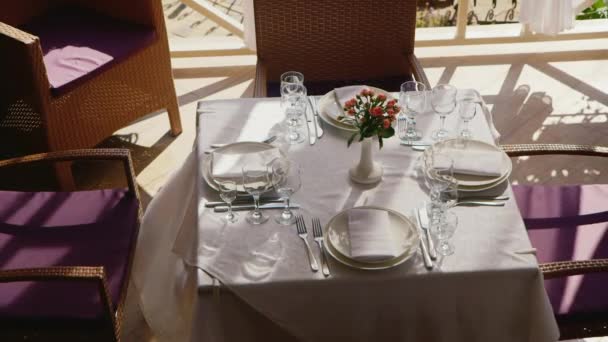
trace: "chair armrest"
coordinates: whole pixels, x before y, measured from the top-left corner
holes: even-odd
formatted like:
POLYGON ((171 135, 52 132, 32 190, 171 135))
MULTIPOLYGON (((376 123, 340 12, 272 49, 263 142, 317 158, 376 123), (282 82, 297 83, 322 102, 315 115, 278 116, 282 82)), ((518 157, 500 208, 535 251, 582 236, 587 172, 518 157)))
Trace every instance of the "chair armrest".
POLYGON ((135 174, 130 153, 128 149, 83 149, 79 150, 72 150, 43 153, 14 158, 0 161, 0 168, 32 163, 49 162, 56 162, 82 160, 118 160, 122 161, 126 178, 130 192, 139 199, 138 189, 136 185, 135 174))
POLYGON ((555 262, 540 264, 540 268, 543 274, 544 278, 549 279, 576 275, 605 272, 608 272, 608 259, 593 259, 589 260, 555 262))
POLYGON ((256 65, 256 71, 254 83, 254 97, 258 98, 262 98, 267 97, 267 68, 259 58, 256 65))
POLYGON ((427 88, 430 91, 431 87, 427 77, 422 66, 416 56, 412 53, 412 54, 408 55, 408 61, 415 80, 424 84, 427 88))
POLYGON ((0 283, 28 281, 61 281, 61 280, 97 283, 100 298, 100 302, 103 307, 104 316, 107 321, 114 341, 118 341, 118 335, 113 306, 110 299, 104 267, 74 266, 63 266, 59 267, 35 268, 4 270, 0 270, 0 283))
POLYGON ((511 145, 500 145, 501 149, 507 153, 510 157, 540 155, 556 155, 560 154, 565 155, 574 155, 591 156, 608 157, 608 147, 601 146, 583 145, 561 144, 515 144, 511 145))

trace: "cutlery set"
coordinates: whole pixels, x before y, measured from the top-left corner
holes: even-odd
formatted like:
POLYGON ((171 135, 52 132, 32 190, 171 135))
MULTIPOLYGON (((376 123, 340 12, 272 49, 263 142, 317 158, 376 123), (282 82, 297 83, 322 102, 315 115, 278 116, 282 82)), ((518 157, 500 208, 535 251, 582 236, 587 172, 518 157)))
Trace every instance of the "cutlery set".
MULTIPOLYGON (((312 219, 313 234, 314 240, 317 244, 319 248, 321 257, 321 267, 323 275, 327 278, 330 274, 330 272, 325 253, 324 244, 324 238, 322 233, 322 229, 320 221, 317 217, 312 219)), ((302 215, 298 215, 296 218, 296 224, 297 232, 298 236, 302 239, 305 245, 311 269, 313 272, 317 272, 319 268, 318 264, 311 249, 307 239, 308 234, 306 224, 304 219, 302 215)))

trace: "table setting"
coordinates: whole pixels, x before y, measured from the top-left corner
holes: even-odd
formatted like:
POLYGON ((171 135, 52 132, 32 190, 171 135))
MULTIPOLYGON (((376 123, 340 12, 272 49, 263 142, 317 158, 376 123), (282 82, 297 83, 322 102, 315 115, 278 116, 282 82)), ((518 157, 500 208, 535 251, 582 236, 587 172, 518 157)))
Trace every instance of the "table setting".
POLYGON ((550 341, 557 339, 557 329, 534 254, 508 183, 512 162, 496 145, 498 136, 481 96, 475 91, 440 84, 431 90, 416 82, 405 82, 398 94, 363 85, 338 88, 322 96, 307 96, 304 75, 289 71, 282 76, 281 98, 201 101, 198 108, 196 149, 184 167, 195 169, 191 185, 196 189, 184 205, 192 210, 197 222, 179 225, 171 251, 198 272, 198 292, 191 325, 191 340, 255 340, 274 328, 295 341, 447 340, 550 341), (222 300, 222 292, 222 288, 239 300, 222 300))

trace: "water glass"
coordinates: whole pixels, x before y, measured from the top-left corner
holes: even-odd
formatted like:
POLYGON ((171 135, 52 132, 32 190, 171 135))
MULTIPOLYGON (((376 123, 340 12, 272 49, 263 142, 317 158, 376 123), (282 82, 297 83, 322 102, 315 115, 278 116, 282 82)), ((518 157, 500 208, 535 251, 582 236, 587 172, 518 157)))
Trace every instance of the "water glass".
POLYGON ((219 180, 218 184, 220 192, 220 198, 228 205, 229 209, 228 213, 222 218, 229 223, 234 223, 238 221, 238 214, 233 212, 232 207, 232 202, 236 199, 237 195, 237 185, 235 181, 228 180, 220 181, 219 180))
POLYGON ((407 113, 399 113, 400 116, 406 115, 408 124, 403 136, 400 134, 399 138, 407 142, 421 139, 421 132, 416 129, 416 122, 415 120, 416 116, 424 111, 426 107, 426 86, 422 83, 414 81, 409 81, 402 84, 400 88, 400 103, 403 108, 407 110, 407 113))
POLYGON ((285 208, 279 215, 275 216, 275 221, 282 225, 291 225, 295 223, 296 219, 294 214, 290 209, 290 197, 301 188, 301 168, 293 162, 284 158, 277 158, 271 163, 272 177, 272 183, 275 190, 284 201, 285 208))
POLYGON ((441 126, 439 130, 433 132, 432 138, 437 141, 448 139, 449 135, 449 131, 445 127, 445 118, 455 110, 456 106, 456 99, 457 91, 455 87, 447 84, 439 84, 433 88, 431 96, 431 105, 434 112, 440 116, 441 120, 441 126))
POLYGON ((259 163, 251 163, 253 164, 248 164, 242 168, 243 184, 244 189, 253 197, 255 207, 253 211, 249 212, 246 218, 247 222, 255 225, 264 223, 268 220, 268 216, 264 215, 259 208, 259 201, 261 194, 268 191, 271 187, 271 182, 268 168, 265 164, 259 163))
POLYGON ((281 84, 281 95, 284 95, 284 93, 289 93, 293 91, 293 86, 298 84, 302 85, 304 82, 304 76, 302 73, 295 71, 289 71, 282 74, 280 78, 281 84))
POLYGON ((302 143, 305 139, 305 135, 300 131, 301 123, 300 118, 304 116, 307 108, 307 89, 301 84, 296 84, 291 86, 291 91, 284 94, 281 98, 281 103, 287 119, 286 123, 287 125, 287 140, 289 144, 297 144, 302 143))
POLYGON ((473 119, 477 113, 478 107, 478 103, 473 99, 465 99, 459 103, 459 112, 460 116, 464 123, 464 126, 459 135, 464 139, 472 139, 472 133, 469 129, 469 121, 473 119))
POLYGON ((435 224, 431 224, 431 231, 438 241, 439 242, 435 248, 438 254, 444 256, 448 256, 454 253, 455 249, 453 245, 449 240, 454 234, 458 223, 458 217, 452 212, 446 212, 443 217, 443 219, 435 224))

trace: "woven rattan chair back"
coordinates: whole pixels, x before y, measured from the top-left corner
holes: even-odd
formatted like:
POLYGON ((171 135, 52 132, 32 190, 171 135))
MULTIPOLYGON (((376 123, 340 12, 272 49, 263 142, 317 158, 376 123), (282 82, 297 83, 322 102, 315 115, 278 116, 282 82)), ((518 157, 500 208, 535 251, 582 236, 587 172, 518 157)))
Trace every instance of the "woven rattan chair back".
POLYGON ((254 5, 257 48, 258 57, 267 66, 267 76, 269 81, 277 81, 282 71, 295 70, 302 72, 308 81, 318 81, 350 79, 354 76, 363 79, 370 79, 401 75, 410 70, 406 56, 413 53, 416 21, 416 0, 385 0, 381 1, 359 0, 306 1, 296 0, 287 0, 278 2, 274 0, 255 0, 254 5))

